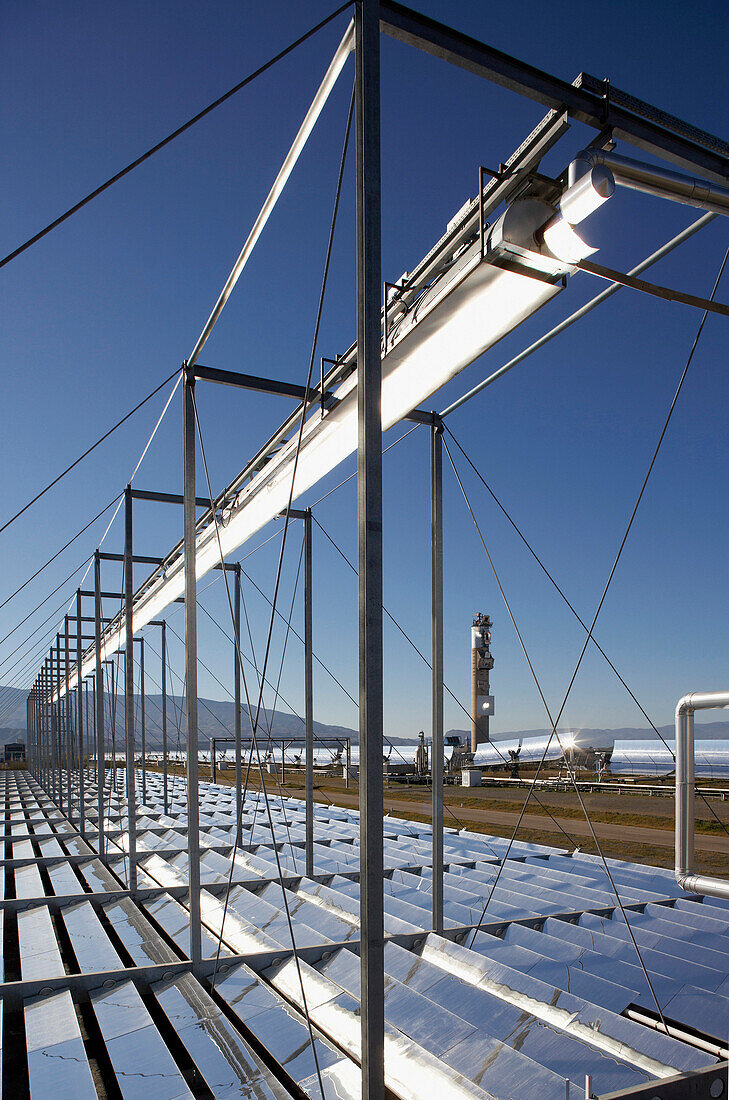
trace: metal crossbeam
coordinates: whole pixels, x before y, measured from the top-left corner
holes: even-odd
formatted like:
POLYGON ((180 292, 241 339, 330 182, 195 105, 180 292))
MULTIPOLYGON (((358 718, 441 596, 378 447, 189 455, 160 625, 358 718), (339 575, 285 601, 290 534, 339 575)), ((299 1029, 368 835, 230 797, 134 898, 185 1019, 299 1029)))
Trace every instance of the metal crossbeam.
POLYGON ((729 158, 700 142, 698 130, 693 138, 629 111, 606 96, 577 83, 571 84, 392 0, 381 0, 381 30, 388 35, 555 110, 566 110, 570 117, 600 130, 610 129, 615 137, 684 167, 695 169, 708 178, 725 183, 729 177, 729 158))
POLYGON ((729 316, 729 306, 706 298, 671 289, 618 271, 591 261, 583 260, 576 265, 581 270, 612 283, 618 283, 626 287, 649 294, 667 301, 680 303, 725 316, 729 316))

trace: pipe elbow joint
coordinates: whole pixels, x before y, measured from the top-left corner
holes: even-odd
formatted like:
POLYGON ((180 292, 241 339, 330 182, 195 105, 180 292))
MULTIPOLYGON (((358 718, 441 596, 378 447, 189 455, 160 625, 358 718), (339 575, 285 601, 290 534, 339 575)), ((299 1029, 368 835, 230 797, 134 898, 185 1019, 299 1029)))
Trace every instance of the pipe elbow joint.
POLYGON ((568 178, 567 183, 569 188, 600 162, 594 151, 586 149, 578 153, 570 163, 568 167, 568 178))
POLYGON ((694 711, 693 703, 694 693, 688 693, 679 700, 676 706, 675 715, 676 719, 694 711))

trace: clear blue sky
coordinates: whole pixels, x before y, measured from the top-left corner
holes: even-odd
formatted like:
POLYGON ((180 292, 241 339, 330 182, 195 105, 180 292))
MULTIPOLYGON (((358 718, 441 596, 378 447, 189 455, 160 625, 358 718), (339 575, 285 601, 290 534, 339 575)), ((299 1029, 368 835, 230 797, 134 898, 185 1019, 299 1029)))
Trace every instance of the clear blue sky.
MULTIPOLYGON (((0 519, 4 519, 188 355, 345 26, 345 16, 1 272, 3 353, 0 519)), ((3 165, 2 250, 3 254, 325 15, 327 3, 254 2, 54 3, 12 0, 3 7, 0 53, 3 165)), ((624 292, 452 417, 451 425, 585 618, 591 618, 696 330, 697 311, 624 292)), ((726 408, 726 321, 714 316, 709 323, 596 633, 657 724, 669 722, 676 698, 686 690, 726 687, 726 408)), ((727 15, 725 4, 515 2, 508 5, 418 0, 420 9, 570 81, 583 69, 725 137, 727 15)), ((476 187, 477 166, 505 160, 543 114, 539 106, 383 38, 383 275, 390 280, 415 265, 476 187)), ((305 375, 352 74, 351 61, 203 357, 213 365, 302 381, 305 375)), ((474 610, 489 611, 494 621, 496 731, 542 727, 546 720, 458 489, 446 475, 446 681, 466 704, 469 691, 469 624, 474 610)), ((162 406, 161 396, 0 538, 2 600, 124 486, 162 406)), ((428 440, 422 429, 385 456, 385 602, 421 648, 429 649, 428 440)), ((471 475, 465 481, 551 705, 557 710, 583 639, 579 629, 471 475)), ((198 400, 216 491, 230 481, 287 412, 280 399, 204 387, 198 400)), ((356 696, 356 580, 320 536, 316 541, 316 651, 356 696)), ((626 270, 698 215, 659 200, 619 193, 595 222, 602 263, 626 270)), ((429 672, 395 632, 386 625, 386 732, 411 737, 430 722, 429 672)), ((324 356, 342 352, 354 337, 354 216, 351 158, 319 348, 324 356)), ((599 656, 587 656, 562 725, 620 727, 644 722, 599 656)), ((439 409, 601 288, 582 274, 547 309, 468 369, 433 401, 439 409)), ((703 295, 709 292, 729 238, 722 221, 654 270, 653 278, 703 295)), ((175 401, 136 479, 139 486, 178 492, 181 486, 181 412, 175 401)), ((0 613, 2 636, 94 548, 105 526, 100 522, 0 613)), ((177 509, 137 509, 138 552, 160 554, 182 533, 177 509)), ((316 514, 351 556, 356 552, 354 481, 321 504, 316 514)), ((317 673, 316 718, 356 726, 356 710, 326 676, 317 673)), ((204 615, 200 621, 200 656, 228 686, 233 665, 229 647, 204 615)), ((293 639, 282 679, 284 697, 302 707, 302 651, 293 639)), ((587 131, 576 124, 544 167, 558 173, 586 140, 587 131)), ((245 563, 258 584, 271 591, 276 541, 245 563)), ((248 606, 256 645, 261 650, 268 621, 262 601, 251 591, 248 606)), ((74 582, 0 648, 0 660, 76 586, 74 582)), ((200 599, 228 630, 227 611, 220 582, 200 599)), ((284 607, 290 598, 300 541, 294 533, 285 568, 284 607)), ((200 693, 223 698, 223 690, 201 668, 200 693)), ((446 726, 464 726, 464 715, 447 699, 446 726)), ((121 550, 122 528, 117 520, 106 547, 121 550)), ((325 483, 322 492, 354 469, 352 462, 325 483)), ((729 276, 718 297, 729 301, 729 276)))

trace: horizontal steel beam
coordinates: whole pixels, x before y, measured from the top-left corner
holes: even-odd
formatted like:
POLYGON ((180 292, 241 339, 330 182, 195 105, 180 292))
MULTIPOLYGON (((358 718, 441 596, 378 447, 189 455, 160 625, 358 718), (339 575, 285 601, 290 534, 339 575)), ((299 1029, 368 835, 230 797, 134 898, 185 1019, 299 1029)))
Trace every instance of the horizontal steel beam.
MULTIPOLYGON (((135 554, 132 557, 133 563, 156 565, 161 565, 165 559, 161 557, 144 556, 135 554)), ((103 552, 99 552, 99 557, 103 560, 121 562, 125 562, 125 556, 122 554, 103 552)))
POLYGON ((727 1095, 727 1082, 729 1078, 729 1062, 720 1062, 702 1069, 650 1082, 640 1086, 600 1095, 600 1100, 709 1100, 727 1095))
MULTIPOLYGON (((205 366, 198 364, 194 369, 196 380, 202 380, 224 385, 267 393, 272 395, 285 396, 300 401, 318 399, 318 388, 312 387, 308 389, 302 385, 205 366)), ((325 393, 324 399, 332 395, 325 393)))
POLYGON ((381 30, 390 36, 555 110, 565 109, 570 117, 600 130, 611 129, 614 137, 685 167, 698 170, 706 177, 724 182, 729 178, 729 158, 693 138, 618 105, 607 94, 594 91, 578 82, 571 84, 391 0, 381 0, 381 30))
MULTIPOLYGON (((126 595, 122 592, 101 591, 99 594, 101 598, 116 599, 124 599, 126 595)), ((96 594, 93 590, 80 590, 80 595, 83 597, 88 597, 95 598, 96 594)))
MULTIPOLYGON (((132 489, 131 495, 133 499, 139 500, 182 505, 183 501, 182 495, 162 492, 150 491, 138 489, 132 489)), ((210 508, 210 503, 209 499, 196 497, 196 505, 200 507, 210 508)), ((164 560, 165 559, 160 559, 160 563, 164 560)))
POLYGON ((32 980, 0 983, 0 998, 6 1012, 22 1009, 27 999, 41 995, 49 996, 53 993, 66 990, 70 992, 75 1002, 88 1001, 90 993, 103 988, 110 988, 117 983, 133 980, 140 992, 147 992, 151 984, 183 974, 190 970, 191 962, 175 960, 161 964, 154 964, 142 967, 127 967, 113 970, 80 974, 67 974, 32 980))

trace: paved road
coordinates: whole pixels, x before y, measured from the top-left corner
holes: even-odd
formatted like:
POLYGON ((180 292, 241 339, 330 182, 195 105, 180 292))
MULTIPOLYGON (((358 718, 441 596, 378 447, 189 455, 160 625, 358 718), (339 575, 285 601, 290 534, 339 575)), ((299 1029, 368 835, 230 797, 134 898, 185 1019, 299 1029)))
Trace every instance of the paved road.
MULTIPOLYGON (((673 830, 628 825, 624 826, 599 822, 594 822, 595 831, 600 840, 651 845, 659 847, 674 848, 673 830)), ((566 839, 560 831, 560 826, 571 836, 577 838, 591 838, 591 832, 585 819, 559 819, 555 821, 545 815, 526 813, 522 822, 522 828, 557 834, 566 845, 566 839)), ((474 822, 487 826, 491 824, 512 830, 518 821, 518 813, 466 807, 454 806, 453 812, 459 820, 465 823, 474 822)), ((394 811, 403 816, 413 813, 430 818, 431 802, 392 798, 385 792, 384 801, 385 809, 394 811)), ((729 855, 729 835, 696 834, 695 845, 697 850, 729 855)), ((359 804, 355 793, 337 792, 335 799, 338 804, 355 807, 359 804)), ((446 826, 456 825, 447 808, 443 819, 446 826)))

